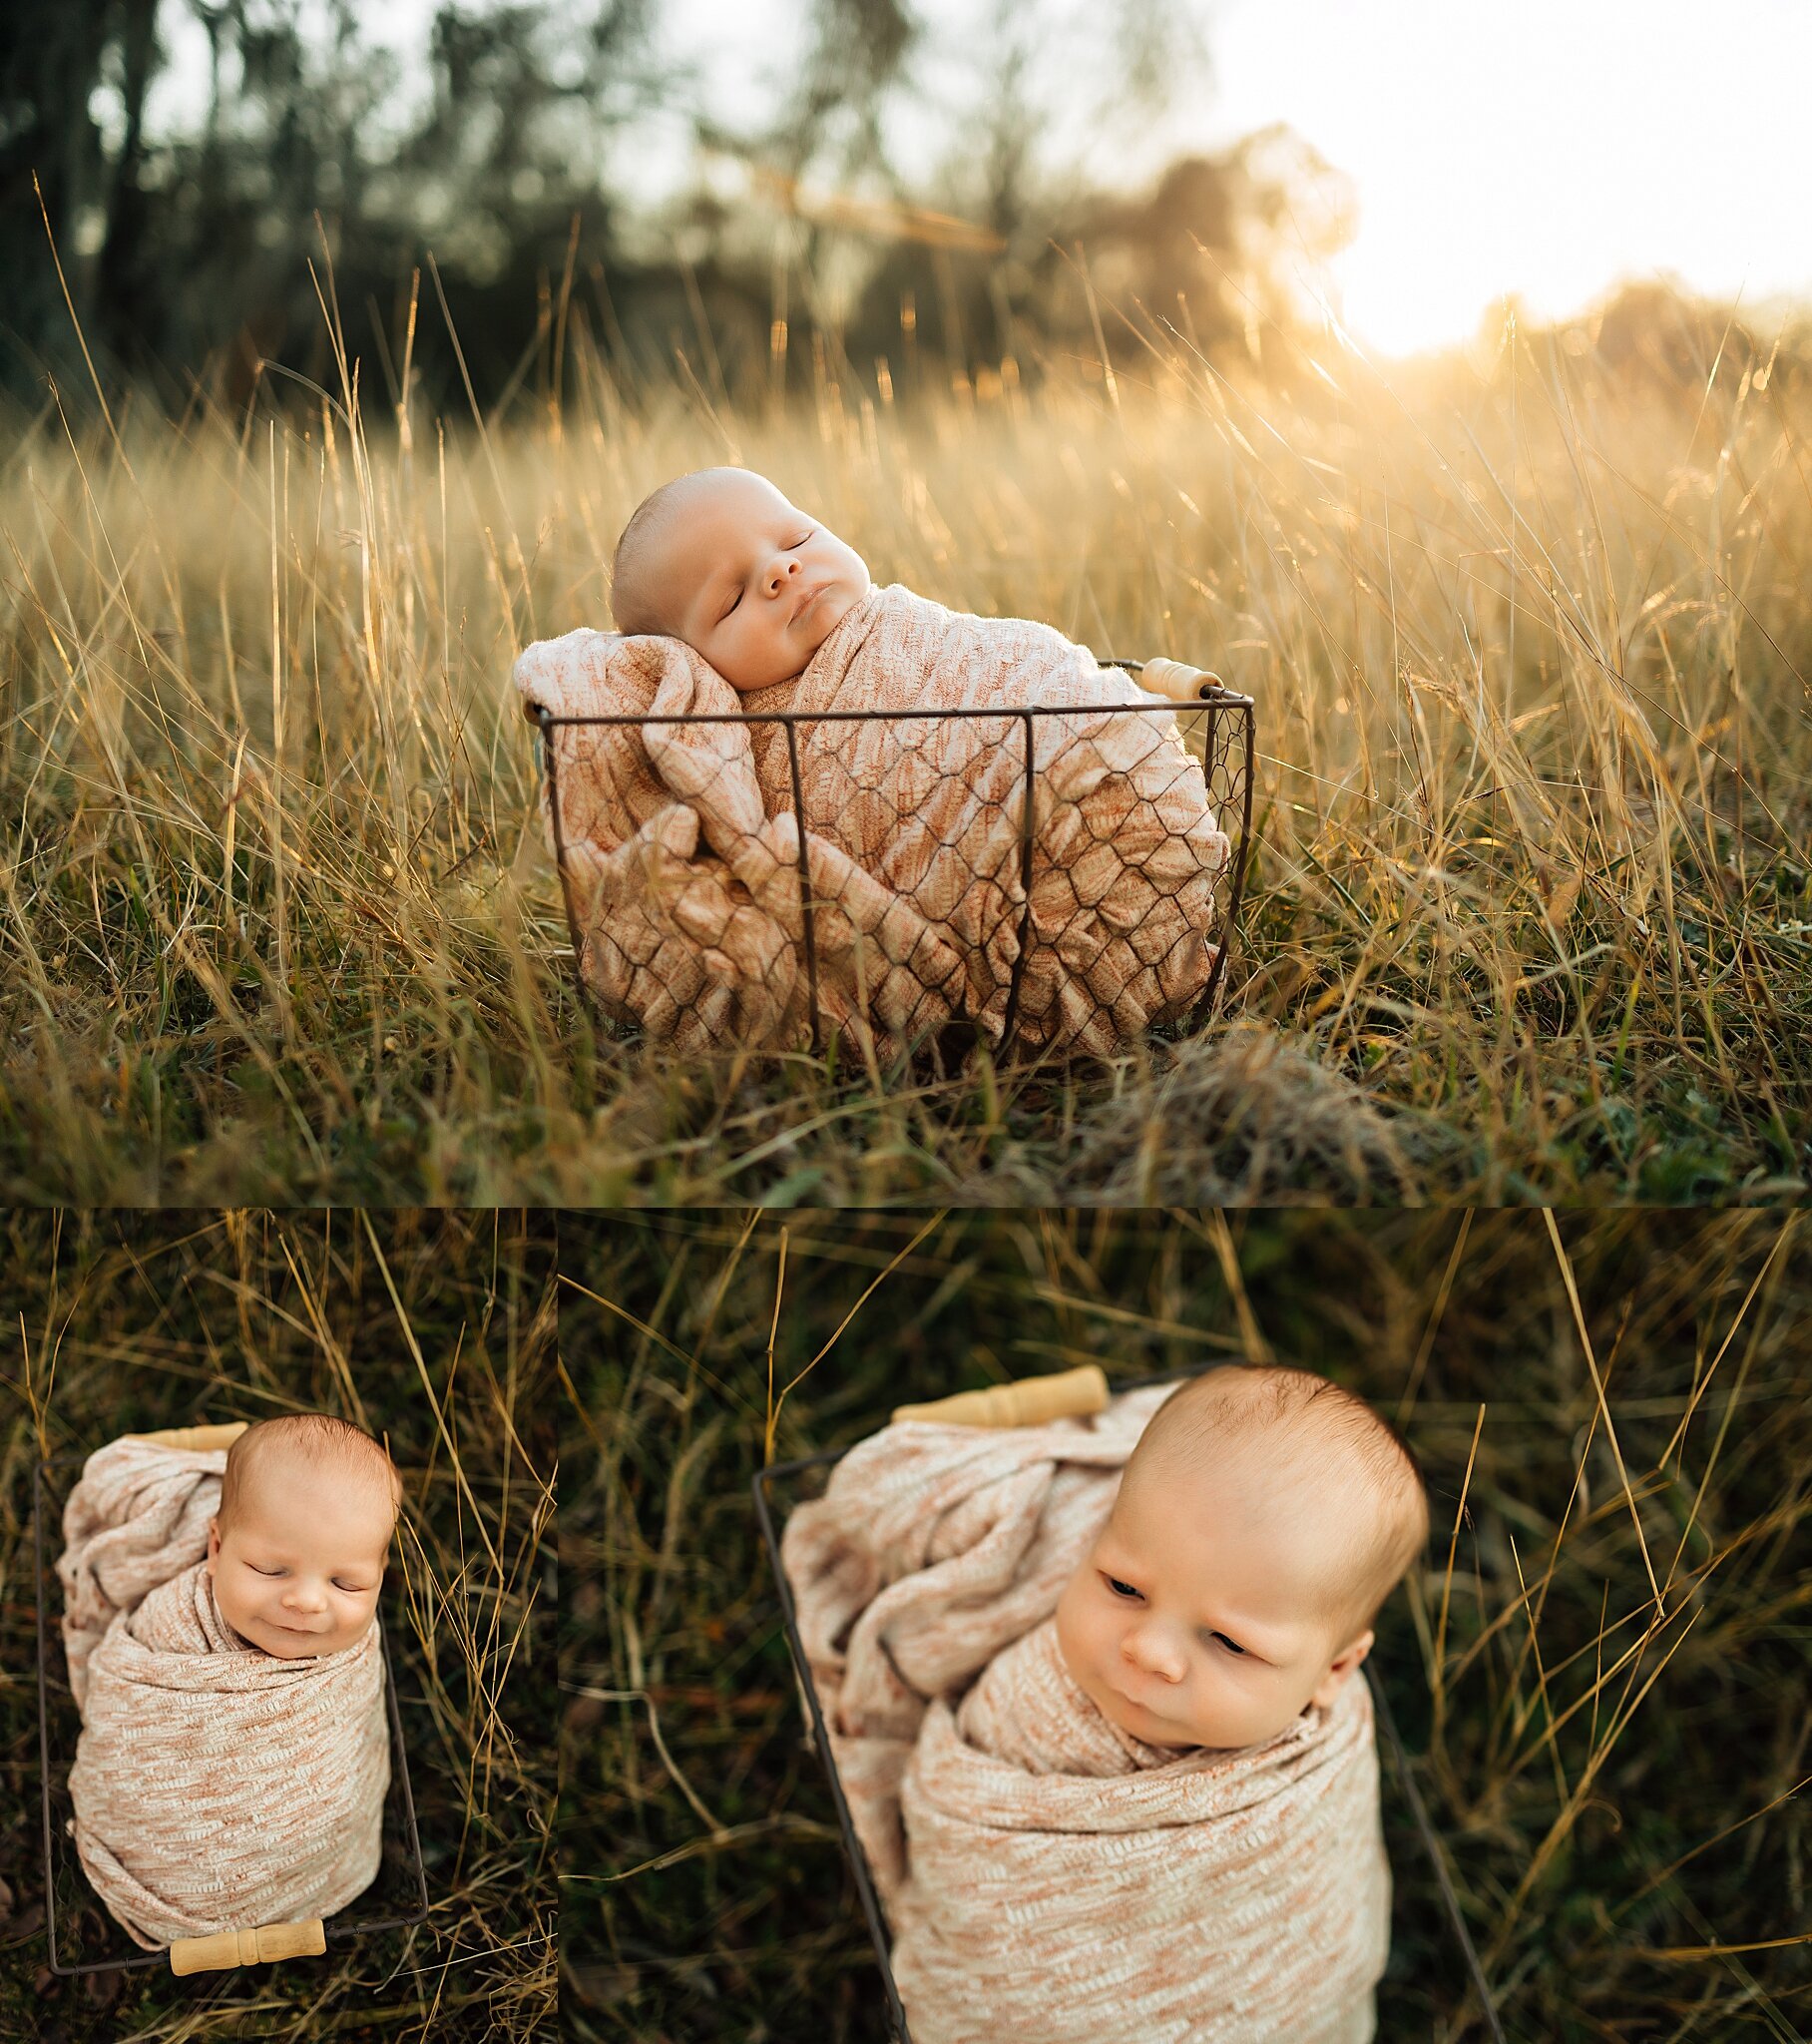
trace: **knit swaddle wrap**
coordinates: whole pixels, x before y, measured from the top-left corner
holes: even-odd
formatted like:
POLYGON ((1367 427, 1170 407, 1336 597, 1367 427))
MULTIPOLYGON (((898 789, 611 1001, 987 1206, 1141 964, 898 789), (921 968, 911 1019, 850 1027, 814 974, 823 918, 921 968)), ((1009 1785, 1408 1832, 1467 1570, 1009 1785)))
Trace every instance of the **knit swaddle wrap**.
POLYGON ((208 1520, 217 1511, 225 1452, 184 1452, 129 1437, 91 1455, 65 1511, 65 1643, 83 1728, 70 1778, 77 1850, 95 1892, 137 1943, 149 1949, 225 1929, 331 1914, 365 1890, 378 1870, 389 1759, 381 1638, 375 1623, 352 1649, 321 1658, 284 1660, 249 1646, 222 1619, 205 1565, 208 1520))
POLYGON ((963 1013, 996 1039, 1003 1031, 1026 894, 1023 866, 1026 728, 1012 716, 808 721, 823 710, 973 710, 1037 704, 1078 714, 1033 718, 1032 922, 1015 1026, 1028 1045, 1108 1053, 1150 1024, 1182 1014, 1208 983, 1214 886, 1229 847, 1209 807, 1201 768, 1150 696, 1046 625, 956 613, 897 586, 872 591, 839 622, 797 681, 742 698, 680 641, 577 632, 529 647, 515 669, 526 706, 564 716, 625 714, 648 722, 554 733, 562 827, 585 973, 608 1010, 684 1050, 784 1047, 807 1039, 810 1021, 788 734, 779 724, 673 725, 662 717, 794 712, 820 1019, 889 1050, 963 1013))
POLYGON ((1388 1952, 1389 1875, 1382 1844, 1369 1691, 1350 1679, 1328 1711, 1311 1710, 1267 1746, 1227 1753, 1151 1749, 1113 1728, 1068 1676, 1050 1623, 1060 1592, 1110 1516, 1123 1463, 1167 1388, 1121 1396, 1099 1418, 989 1433, 912 1421, 882 1430, 842 1458, 824 1498, 793 1511, 782 1544, 806 1655, 825 1708, 834 1760, 893 1931, 892 1966, 917 2044, 1110 2044, 1188 2039, 1194 2044, 1362 2044, 1373 2035, 1373 1991, 1388 1952))

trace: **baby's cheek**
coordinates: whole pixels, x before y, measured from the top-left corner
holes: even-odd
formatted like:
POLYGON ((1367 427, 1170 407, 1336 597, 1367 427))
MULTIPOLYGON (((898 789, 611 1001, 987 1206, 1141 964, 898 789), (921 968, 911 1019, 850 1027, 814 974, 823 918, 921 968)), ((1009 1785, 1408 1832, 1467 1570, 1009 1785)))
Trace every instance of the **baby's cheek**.
POLYGON ((1088 1629, 1082 1619, 1073 1583, 1061 1596, 1056 1615, 1056 1632, 1061 1656, 1070 1675, 1081 1685, 1087 1686, 1091 1656, 1088 1629))

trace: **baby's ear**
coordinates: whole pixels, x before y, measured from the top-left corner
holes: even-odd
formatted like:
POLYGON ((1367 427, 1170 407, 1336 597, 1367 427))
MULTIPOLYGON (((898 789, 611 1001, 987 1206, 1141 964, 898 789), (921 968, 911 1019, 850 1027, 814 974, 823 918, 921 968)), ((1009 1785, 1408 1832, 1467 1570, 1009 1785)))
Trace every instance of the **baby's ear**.
POLYGON ((1323 1680, 1310 1699, 1312 1705, 1324 1709, 1329 1707, 1345 1683, 1366 1660, 1375 1640, 1375 1633, 1368 1628, 1334 1657, 1323 1680))
POLYGON ((209 1520, 208 1535, 208 1548, 206 1560, 207 1572, 212 1579, 215 1575, 221 1544, 218 1516, 209 1520))

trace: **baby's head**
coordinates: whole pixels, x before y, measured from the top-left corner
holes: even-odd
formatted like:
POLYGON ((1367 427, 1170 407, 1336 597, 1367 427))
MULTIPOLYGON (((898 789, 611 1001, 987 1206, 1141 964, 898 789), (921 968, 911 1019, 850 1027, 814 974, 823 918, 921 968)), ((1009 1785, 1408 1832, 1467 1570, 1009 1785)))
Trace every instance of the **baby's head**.
POLYGON ((752 691, 796 678, 831 631, 872 586, 866 565, 853 549, 793 505, 768 480, 744 468, 716 467, 684 475, 657 490, 638 507, 619 540, 613 570, 612 607, 621 633, 673 635, 690 645, 738 692, 752 691))
POLYGON ((399 1480, 383 1446, 348 1421, 313 1412, 255 1422, 229 1448, 218 1515, 211 1521, 207 1565, 221 1614, 236 1633, 256 1648, 283 1659, 328 1656, 356 1645, 371 1625, 400 1500, 399 1480))
POLYGON ((1373 1616, 1427 1542, 1429 1514, 1422 1479, 1397 1433, 1359 1398, 1318 1375, 1282 1367, 1230 1366, 1212 1370, 1176 1391, 1154 1415, 1129 1462, 1109 1525, 1064 1592, 1057 1612, 1058 1638, 1069 1671, 1099 1709, 1126 1732, 1152 1745, 1232 1749, 1263 1744, 1313 1704, 1326 1707, 1371 1650, 1373 1616))

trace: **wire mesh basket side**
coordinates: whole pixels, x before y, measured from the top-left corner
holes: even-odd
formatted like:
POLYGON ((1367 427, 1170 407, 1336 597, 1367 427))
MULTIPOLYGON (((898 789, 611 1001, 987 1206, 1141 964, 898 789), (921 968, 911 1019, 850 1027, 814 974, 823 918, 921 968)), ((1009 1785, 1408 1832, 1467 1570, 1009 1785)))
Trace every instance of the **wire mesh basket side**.
MULTIPOLYGON (((588 929, 578 907, 574 833, 563 776, 583 745, 596 760, 618 729, 659 726, 670 743, 676 734, 695 764, 723 751, 711 728, 743 726, 776 828, 756 863, 795 868, 797 929, 754 968, 740 955, 732 978, 749 986, 750 1011, 770 1025, 800 1027, 821 1055, 827 1021, 848 1013, 851 955, 859 1010, 892 1040, 941 1048, 966 1032, 987 1035, 1001 1056, 1026 1036, 1028 961, 1038 957, 1047 1004, 1030 1046, 1103 1050, 1148 1025, 1174 1031, 1203 1027, 1221 993, 1243 893, 1253 799, 1253 700, 1214 686, 1193 702, 806 712, 563 715, 536 710, 548 818, 579 995, 602 1032, 628 1033, 659 1010, 671 1019, 724 993, 678 941, 662 946, 663 916, 679 913, 694 949, 720 958, 765 916, 726 872, 688 865, 699 824, 677 825, 678 802, 605 852, 588 849, 591 887, 609 870, 610 924, 588 929), (1054 856, 1043 875, 1048 910, 1066 915, 1056 938, 1034 916, 1041 789, 1065 754, 1081 756, 1112 726, 1151 731, 1132 803, 1101 801, 1102 815, 1137 822, 1124 845, 1106 820, 1070 848, 1075 874, 1054 856), (925 776, 933 726, 979 719, 999 728, 999 747, 972 746, 963 758, 987 766, 925 776), (1202 774, 1186 816, 1178 768, 1150 787, 1162 728, 1170 727, 1202 774), (912 879, 890 894, 856 854, 860 843, 892 842, 912 879), (1178 847, 1202 828, 1227 840, 1218 868, 1178 847), (661 899, 661 914, 645 919, 630 873, 661 899), (819 737, 803 772, 800 725, 819 737), (886 773, 874 766, 881 732, 891 746, 886 773), (1057 749, 1040 775, 1039 733, 1057 749), (1128 905, 1149 901, 1148 922, 1128 905), (563 764, 560 733, 574 734, 563 764)), ((1048 810, 1094 819, 1095 797, 1050 794, 1048 810)))
POLYGON ((851 1874, 856 1886, 879 1966, 887 2015, 897 2044, 913 2044, 892 1972, 889 1937, 868 1859, 856 1834, 815 1686, 798 1629, 796 1612, 767 1495, 771 1485, 811 1474, 826 1477, 843 1451, 827 1450, 814 1455, 757 1470, 751 1486, 756 1515, 771 1566, 797 1689, 808 1724, 808 1740, 823 1766, 851 1874))
MULTIPOLYGON (((84 1874, 69 1827, 73 1812, 67 1779, 82 1724, 68 1680, 60 1627, 61 1585, 55 1573, 54 1551, 60 1540, 66 1476, 79 1470, 86 1457, 77 1453, 37 1466, 34 1483, 34 1550, 45 1904, 50 1970, 63 1977, 168 1964, 166 1950, 142 1950, 104 1908, 84 1874)), ((329 1945, 420 1924, 428 1918, 429 1901, 388 1632, 380 1625, 391 1761, 379 1873, 363 1894, 325 1921, 329 1945)))

